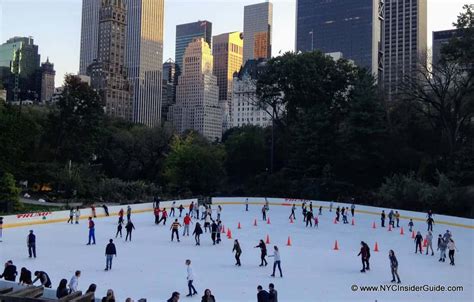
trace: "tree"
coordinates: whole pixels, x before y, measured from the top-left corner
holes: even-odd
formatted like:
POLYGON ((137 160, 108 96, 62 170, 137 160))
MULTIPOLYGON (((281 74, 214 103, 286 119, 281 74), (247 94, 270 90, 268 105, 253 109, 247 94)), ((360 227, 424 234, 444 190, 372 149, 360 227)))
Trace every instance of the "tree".
POLYGON ((55 150, 56 158, 63 161, 71 160, 75 162, 88 162, 97 151, 99 141, 104 122, 104 105, 102 100, 98 94, 86 83, 82 81, 79 77, 71 75, 66 75, 64 89, 58 101, 57 106, 50 116, 51 132, 52 137, 51 143, 55 150))
POLYGON ((193 132, 182 137, 176 136, 171 143, 171 149, 165 160, 163 173, 165 178, 168 182, 168 190, 173 193, 181 195, 208 195, 219 190, 223 182, 225 175, 224 165, 225 155, 225 151, 222 146, 209 144, 206 139, 193 132))
POLYGON ((15 182, 13 175, 7 172, 0 172, 0 211, 8 213, 14 210, 18 210, 20 208, 19 197, 20 189, 16 187, 15 182))

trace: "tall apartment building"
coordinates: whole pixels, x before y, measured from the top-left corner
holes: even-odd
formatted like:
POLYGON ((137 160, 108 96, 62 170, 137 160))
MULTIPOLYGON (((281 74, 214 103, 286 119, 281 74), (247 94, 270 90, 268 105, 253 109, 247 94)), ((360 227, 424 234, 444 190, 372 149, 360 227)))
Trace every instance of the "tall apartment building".
POLYGON ((296 29, 296 51, 306 52, 316 50, 326 53, 341 52, 344 57, 353 61, 360 67, 364 67, 377 77, 382 74, 383 66, 383 52, 382 33, 384 14, 383 0, 334 0, 330 1, 324 0, 297 0, 296 29))
POLYGON ((384 48, 385 55, 384 80, 384 90, 389 100, 394 99, 399 93, 399 85, 406 75, 412 75, 420 63, 426 65, 427 41, 427 0, 385 0, 385 22, 384 29, 385 33, 384 48))
POLYGON ((242 66, 243 52, 243 48, 242 33, 238 32, 232 32, 219 35, 213 37, 213 49, 212 53, 214 58, 213 68, 213 72, 217 79, 217 84, 219 88, 219 103, 223 111, 223 126, 224 130, 229 128, 232 117, 232 104, 233 78, 235 73, 238 73, 242 66))
POLYGON ((196 38, 186 49, 183 59, 183 64, 182 73, 179 77, 176 94, 176 103, 170 107, 169 114, 169 119, 174 127, 180 134, 187 130, 194 130, 200 133, 211 141, 221 140, 222 134, 222 112, 218 103, 218 92, 217 79, 213 74, 213 57, 208 43, 202 38, 196 38))
POLYGON ((94 63, 89 65, 87 74, 91 77, 91 86, 99 92, 105 101, 106 113, 111 116, 118 117, 131 121, 133 110, 132 103, 125 65, 125 45, 126 19, 127 13, 124 0, 101 0, 101 6, 99 16, 98 47, 97 58, 94 63))
POLYGON ((88 66, 93 63, 96 58, 97 60, 98 42, 99 18, 99 13, 101 5, 101 0, 82 0, 82 9, 81 32, 80 57, 79 70, 79 75, 86 75, 88 66))
POLYGON ((244 7, 244 23, 243 42, 244 46, 243 55, 243 64, 251 59, 270 58, 272 49, 273 11, 273 4, 270 2, 266 2, 262 3, 250 5, 244 7))
POLYGON ((49 58, 47 58, 46 62, 41 64, 40 72, 41 78, 41 86, 40 90, 41 92, 40 101, 43 102, 50 102, 55 90, 55 75, 56 73, 54 69, 54 64, 53 64, 49 62, 49 58))
POLYGON ((206 20, 202 20, 204 21, 199 21, 190 23, 177 25, 176 27, 175 62, 178 69, 179 67, 178 73, 180 73, 182 68, 184 54, 189 44, 196 38, 203 38, 209 45, 211 48, 212 36, 212 23, 206 20))
POLYGON ((133 115, 133 121, 150 126, 160 125, 161 121, 161 105, 163 46, 164 0, 125 0, 127 11, 127 24, 125 54, 125 63, 132 91, 133 115))
POLYGON ((260 59, 258 60, 250 60, 246 62, 244 66, 233 80, 232 117, 231 123, 231 127, 239 127, 247 125, 251 125, 265 127, 270 126, 272 122, 271 116, 263 109, 257 106, 257 92, 256 83, 258 74, 264 67, 266 63, 266 59, 260 59))
POLYGON ((169 107, 175 103, 176 95, 176 81, 177 83, 176 64, 172 59, 168 59, 163 65, 163 77, 162 84, 163 82, 162 91, 162 120, 167 122, 168 111, 169 113, 169 107))

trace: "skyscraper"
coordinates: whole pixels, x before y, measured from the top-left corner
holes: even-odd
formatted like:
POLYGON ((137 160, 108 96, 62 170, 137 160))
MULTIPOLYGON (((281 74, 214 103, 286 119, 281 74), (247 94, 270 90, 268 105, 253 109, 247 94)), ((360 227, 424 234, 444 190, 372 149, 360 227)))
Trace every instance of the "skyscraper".
POLYGON ((244 37, 243 64, 245 64, 247 60, 264 58, 265 59, 271 57, 273 21, 273 4, 270 2, 258 3, 260 4, 249 5, 244 7, 244 37))
POLYGON ((233 79, 234 73, 238 73, 242 66, 243 48, 242 33, 238 32, 232 32, 219 35, 213 37, 213 55, 214 59, 213 64, 213 72, 217 79, 217 84, 219 88, 219 103, 223 111, 224 115, 223 125, 225 129, 229 128, 232 117, 232 91, 233 79))
POLYGON ((150 126, 155 126, 160 124, 161 120, 161 101, 162 79, 163 41, 164 0, 126 0, 127 12, 127 25, 125 55, 125 61, 132 90, 133 114, 133 121, 150 126))
POLYGON ((318 50, 324 53, 331 53, 338 52, 342 53, 343 57, 354 61, 356 65, 366 68, 377 76, 383 70, 382 28, 383 24, 383 0, 334 0, 330 1, 324 0, 297 0, 296 31, 296 51, 304 52, 318 50))
POLYGON ((162 91, 162 106, 161 113, 163 121, 167 121, 169 107, 175 103, 176 95, 176 84, 177 80, 176 69, 176 64, 172 59, 168 59, 163 65, 163 77, 162 84, 163 82, 162 91))
POLYGON ((194 130, 200 133, 211 141, 217 140, 221 140, 222 134, 222 113, 218 103, 218 89, 216 77, 212 74, 213 70, 213 57, 208 43, 202 38, 197 38, 186 47, 183 63, 182 73, 179 77, 176 94, 176 103, 170 107, 169 114, 169 119, 174 127, 180 134, 187 130, 194 130))
POLYGON ((212 30, 212 23, 206 20, 202 20, 204 21, 199 21, 185 24, 177 25, 176 28, 176 33, 175 56, 175 63, 179 69, 178 74, 182 68, 183 58, 185 51, 189 44, 196 38, 203 38, 209 45, 211 48, 212 30))
POLYGON ((82 10, 81 33, 80 58, 79 71, 79 75, 86 75, 87 71, 87 67, 97 58, 98 42, 99 16, 99 12, 101 5, 101 0, 82 0, 82 10))
POLYGON ((132 121, 132 105, 125 65, 124 51, 125 45, 126 19, 127 12, 125 6, 124 0, 101 0, 101 5, 99 17, 98 45, 97 60, 89 66, 87 74, 91 77, 91 86, 99 92, 105 101, 106 109, 106 113, 112 116, 121 118, 132 121))
POLYGON ((54 64, 53 64, 49 62, 49 58, 48 57, 46 62, 41 64, 40 72, 41 74, 41 89, 40 87, 41 92, 40 101, 43 102, 50 102, 52 97, 54 93, 55 85, 55 75, 56 73, 54 69, 54 64))
POLYGON ((434 65, 438 64, 441 58, 442 53, 441 52, 443 47, 450 42, 453 38, 457 38, 461 36, 461 31, 458 29, 450 29, 452 30, 434 31, 432 33, 432 64, 434 65))
POLYGON ((384 84, 384 89, 389 101, 399 93, 399 84, 407 74, 412 76, 418 65, 426 63, 427 41, 427 0, 385 0, 385 38, 384 49, 385 53, 384 84))

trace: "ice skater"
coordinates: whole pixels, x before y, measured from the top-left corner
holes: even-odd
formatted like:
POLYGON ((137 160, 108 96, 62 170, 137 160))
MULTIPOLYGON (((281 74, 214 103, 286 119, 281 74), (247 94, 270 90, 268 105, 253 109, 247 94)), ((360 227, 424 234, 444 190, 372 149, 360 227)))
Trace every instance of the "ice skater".
POLYGON ((200 236, 203 232, 203 231, 199 222, 196 222, 196 224, 194 230, 192 234, 194 235, 196 244, 198 247, 200 244, 200 236))
POLYGON ((275 271, 277 266, 278 268, 280 273, 280 277, 283 277, 282 273, 281 264, 281 260, 279 250, 277 246, 274 246, 274 248, 273 255, 269 255, 269 257, 273 257, 274 259, 273 269, 273 273, 272 273, 271 277, 275 277, 275 271))
POLYGON ((91 217, 88 218, 89 222, 88 226, 89 230, 89 234, 88 239, 89 239, 87 245, 91 245, 91 240, 93 245, 97 244, 96 243, 95 236, 95 224, 91 217))
POLYGON ((400 215, 398 211, 395 211, 395 217, 396 223, 396 227, 399 228, 400 215))
POLYGON ((306 222, 306 219, 308 211, 307 210, 305 205, 302 209, 303 222, 306 222))
POLYGON ((217 234, 219 231, 217 223, 213 220, 212 219, 211 232, 211 238, 213 242, 213 246, 214 245, 216 244, 216 240, 217 234))
POLYGON ((401 283, 400 278, 398 274, 398 261, 393 250, 390 250, 389 253, 390 266, 392 275, 392 278, 391 283, 396 282, 396 278, 397 279, 397 283, 401 283))
POLYGON ((242 253, 242 251, 238 240, 236 239, 235 238, 232 252, 235 252, 236 266, 241 266, 240 257, 242 253))
POLYGON ((433 231, 434 220, 431 216, 427 219, 428 231, 433 231))
POLYGON ((390 210, 390 211, 388 215, 389 221, 389 225, 393 227, 394 227, 394 214, 393 210, 390 210))
POLYGON ((333 206, 333 202, 331 199, 329 207, 329 211, 332 212, 333 206))
POLYGON ((415 243, 415 252, 416 254, 419 249, 420 253, 421 255, 422 253, 422 244, 423 238, 420 232, 418 231, 416 236, 415 237, 414 241, 415 243))
POLYGON ((107 217, 109 216, 109 213, 108 208, 106 204, 103 204, 102 206, 107 217))
POLYGON ((120 238, 122 238, 122 227, 123 229, 122 223, 118 223, 117 228, 116 234, 115 238, 117 238, 120 233, 120 238))
POLYGON ((340 210, 341 212, 339 205, 336 210, 336 221, 339 222, 340 218, 340 210))
POLYGON ((162 216, 161 217, 158 224, 162 223, 160 222, 163 221, 163 225, 166 225, 166 223, 168 215, 166 208, 164 208, 161 213, 162 216))
POLYGON ((432 245, 433 236, 431 231, 428 231, 428 234, 426 236, 426 240, 427 244, 426 249, 426 255, 430 254, 429 253, 429 249, 431 249, 431 255, 434 256, 434 253, 432 245))
POLYGON ((160 212, 161 212, 159 207, 155 207, 154 210, 155 224, 158 225, 160 220, 160 212))
POLYGON ((219 220, 217 220, 217 228, 218 232, 216 234, 216 242, 218 245, 221 241, 221 233, 223 230, 223 226, 221 221, 219 220))
POLYGON ((125 227, 126 231, 126 238, 125 240, 126 242, 128 238, 130 242, 132 239, 132 230, 136 229, 135 228, 134 225, 131 220, 128 220, 128 221, 125 227))
POLYGON ((75 224, 79 224, 79 220, 81 215, 79 207, 76 207, 75 214, 75 224))
POLYGON ((308 211, 306 215, 306 226, 307 228, 309 224, 312 228, 313 224, 312 226, 312 220, 314 216, 313 217, 313 213, 312 211, 308 211))
POLYGON ((454 258, 455 251, 458 250, 453 239, 451 238, 449 238, 449 240, 447 244, 447 249, 448 247, 449 253, 450 265, 454 266, 455 265, 454 258))
POLYGON ((194 207, 194 202, 193 200, 189 206, 189 210, 188 214, 191 215, 192 215, 194 207))
POLYGON ((174 201, 173 200, 170 212, 170 217, 175 217, 175 210, 176 202, 174 201))
POLYGON ((122 207, 119 211, 118 216, 119 216, 118 223, 121 224, 124 222, 123 216, 124 218, 124 211, 122 207))
POLYGON ((206 214, 205 219, 204 226, 204 230, 206 233, 208 228, 210 233, 211 231, 211 218, 210 216, 206 214))
POLYGON ((217 220, 220 220, 221 218, 222 209, 221 205, 218 205, 217 210, 217 220))
POLYGON ((445 262, 446 256, 447 243, 444 239, 441 234, 439 234, 437 248, 440 252, 440 255, 439 262, 445 262))
POLYGON ((186 214, 186 215, 183 220, 184 227, 183 230, 182 236, 189 236, 189 229, 191 222, 191 218, 189 214, 186 214))
POLYGON ((366 270, 370 270, 370 265, 369 261, 370 257, 370 249, 367 244, 363 241, 361 241, 361 247, 358 256, 361 256, 361 261, 363 265, 363 268, 359 271, 364 272, 366 272, 366 270))
POLYGON ((91 208, 92 215, 95 219, 97 217, 96 214, 96 209, 94 205, 92 205, 91 208))
POLYGON ((319 211, 318 215, 322 215, 322 208, 323 210, 322 206, 319 207, 319 211))
POLYGON ((109 243, 107 245, 105 250, 106 262, 106 266, 105 271, 112 269, 112 264, 113 256, 117 257, 117 254, 115 244, 113 243, 113 239, 109 239, 109 243))
POLYGON ((352 198, 351 210, 351 214, 353 218, 354 217, 355 211, 355 207, 354 198, 352 198))
POLYGON ((249 204, 248 198, 246 198, 245 203, 245 210, 248 211, 248 210, 249 206, 248 208, 249 204))
POLYGON ((33 231, 34 230, 30 230, 28 235, 27 238, 27 243, 29 258, 33 258, 32 257, 36 258, 36 237, 33 231))
POLYGON ((175 219, 175 220, 172 224, 170 228, 171 231, 172 229, 171 240, 172 242, 174 239, 174 235, 176 235, 178 243, 179 242, 180 242, 179 236, 179 232, 178 231, 181 226, 181 225, 178 221, 178 219, 175 219))
POLYGON ((186 297, 190 297, 198 293, 195 288, 193 284, 194 279, 194 275, 191 266, 191 260, 187 259, 185 262, 185 263, 187 267, 187 278, 189 293, 186 297))
POLYGON ((412 219, 411 218, 408 224, 409 228, 409 232, 412 232, 413 230, 413 228, 414 224, 412 219))
POLYGON ((347 216, 348 214, 348 210, 347 210, 345 211, 344 211, 342 215, 343 217, 343 222, 344 224, 348 224, 348 220, 347 216))
POLYGON ((127 208, 127 220, 128 222, 131 218, 131 216, 132 210, 130 205, 128 205, 127 208))
POLYGON ((184 211, 184 207, 181 203, 179 207, 178 206, 179 212, 179 218, 181 218, 182 214, 183 209, 184 211))
POLYGON ((260 267, 269 265, 268 264, 266 258, 267 253, 267 249, 264 241, 262 240, 260 240, 259 244, 253 248, 260 248, 261 254, 261 264, 259 265, 260 267))
POLYGON ((386 214, 385 214, 384 210, 382 210, 381 217, 381 227, 385 227, 386 214))
POLYGON ((295 214, 296 206, 297 205, 293 204, 291 209, 291 213, 289 217, 290 221, 292 217, 294 221, 296 218, 295 214))
POLYGON ((314 226, 317 228, 319 228, 319 219, 316 215, 314 218, 314 226))
POLYGON ((267 220, 267 216, 266 215, 267 209, 265 205, 264 205, 261 210, 262 212, 262 220, 265 221, 267 220))
POLYGON ((312 202, 310 202, 309 209, 312 213, 313 211, 313 206, 312 202))
POLYGON ((69 225, 69 223, 73 224, 74 212, 74 208, 71 208, 69 212, 69 218, 67 222, 69 225))

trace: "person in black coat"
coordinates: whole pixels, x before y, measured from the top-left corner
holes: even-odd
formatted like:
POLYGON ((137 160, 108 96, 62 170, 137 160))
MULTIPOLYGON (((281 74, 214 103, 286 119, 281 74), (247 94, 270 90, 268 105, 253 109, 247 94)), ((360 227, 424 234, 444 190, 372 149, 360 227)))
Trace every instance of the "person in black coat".
POLYGON ((32 283, 34 283, 38 280, 40 280, 41 285, 42 285, 47 288, 51 288, 51 281, 48 275, 48 274, 43 271, 35 271, 34 274, 36 278, 34 279, 32 283))
POLYGON ((105 252, 106 258, 106 266, 105 270, 107 271, 112 268, 112 260, 114 255, 117 256, 116 248, 114 244, 112 239, 110 239, 108 244, 107 244, 105 252))
POLYGON ((201 302, 216 302, 215 298, 212 294, 210 290, 211 289, 206 289, 204 293, 204 295, 201 300, 201 302))
POLYGON ((272 302, 278 302, 278 293, 276 289, 275 290, 274 285, 275 284, 271 283, 269 285, 269 301, 272 302))
POLYGON ((340 217, 340 207, 338 206, 336 210, 336 221, 338 221, 339 223, 340 217))
POLYGON ((270 297, 268 292, 264 290, 263 289, 261 285, 260 284, 257 288, 258 293, 257 294, 257 302, 270 302, 270 297))
POLYGON ((14 266, 12 260, 10 260, 5 263, 5 268, 3 274, 0 275, 0 278, 3 278, 8 281, 12 281, 14 282, 16 280, 17 272, 15 264, 14 266))
POLYGON ((30 271, 24 267, 21 270, 20 276, 19 283, 23 285, 32 285, 32 276, 31 271, 30 271))
POLYGON ((421 255, 422 253, 422 245, 423 237, 419 231, 418 231, 416 236, 415 237, 414 242, 415 240, 415 252, 416 254, 419 249, 420 253, 421 255))
POLYGON ((219 232, 217 223, 213 220, 212 224, 211 225, 211 238, 213 242, 213 245, 215 245, 216 241, 216 237, 218 232, 219 232))
POLYGON ((242 251, 238 240, 236 239, 235 238, 234 243, 233 250, 231 251, 235 252, 236 266, 241 266, 240 258, 242 251))
POLYGON ((393 250, 390 250, 389 252, 390 268, 391 266, 392 279, 391 281, 392 283, 396 281, 395 279, 397 278, 397 282, 400 283, 401 283, 400 278, 398 274, 398 261, 393 250))
POLYGON ((382 210, 381 217, 381 227, 385 227, 385 223, 386 215, 384 211, 385 210, 382 210))
POLYGON ((33 233, 33 230, 30 230, 30 232, 28 236, 27 237, 27 244, 29 256, 29 258, 32 258, 32 255, 35 259, 36 257, 36 237, 33 233))
POLYGON ((67 281, 66 279, 62 279, 60 282, 58 287, 56 291, 56 297, 59 299, 68 295, 69 293, 69 291, 67 287, 67 281))
POLYGON ((261 264, 259 265, 260 267, 265 266, 269 265, 268 264, 265 258, 267 254, 267 251, 266 246, 263 240, 260 240, 259 244, 253 248, 260 248, 261 252, 261 264))
POLYGON ((132 220, 128 220, 126 226, 125 225, 126 231, 126 242, 127 240, 127 239, 132 240, 132 230, 136 229, 135 228, 132 222, 130 221, 132 220))
POLYGON ((200 236, 203 232, 203 231, 199 222, 196 222, 195 228, 192 234, 196 237, 195 238, 196 245, 200 245, 200 236))
POLYGON ((180 293, 178 292, 173 292, 171 297, 166 301, 169 302, 178 302, 180 297, 180 293))
POLYGON ((306 217, 306 227, 308 227, 308 223, 312 228, 313 224, 312 226, 313 217, 313 213, 312 211, 308 211, 306 217))

